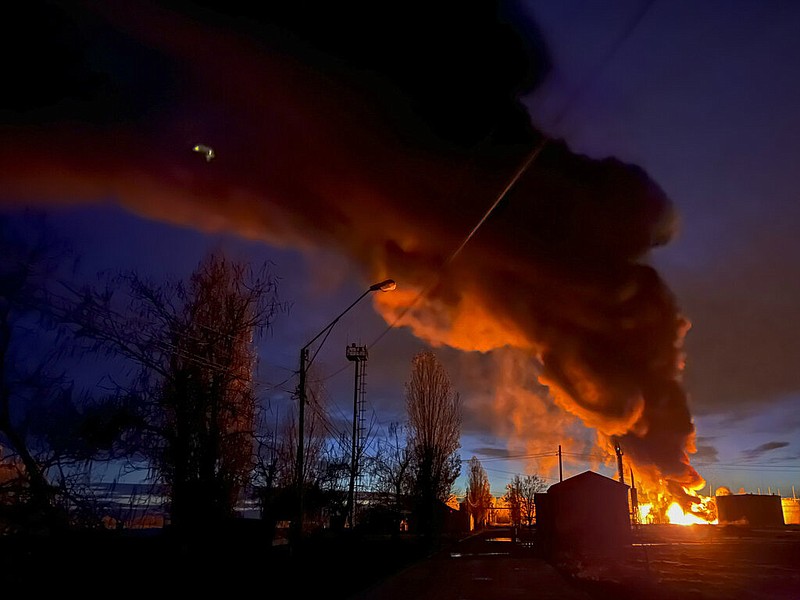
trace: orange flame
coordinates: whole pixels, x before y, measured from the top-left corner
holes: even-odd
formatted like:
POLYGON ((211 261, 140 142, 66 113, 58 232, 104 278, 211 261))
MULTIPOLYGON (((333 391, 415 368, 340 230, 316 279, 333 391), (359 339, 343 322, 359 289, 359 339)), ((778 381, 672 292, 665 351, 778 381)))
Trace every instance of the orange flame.
POLYGON ((717 523, 717 519, 710 521, 692 512, 685 512, 677 502, 673 502, 667 510, 667 517, 670 524, 686 525, 694 525, 699 524, 704 525, 717 523))
POLYGON ((639 502, 638 507, 639 523, 646 524, 705 525, 718 523, 715 498, 709 496, 705 496, 687 488, 683 488, 684 496, 678 500, 667 488, 662 488, 656 491, 641 491, 647 501, 639 502))

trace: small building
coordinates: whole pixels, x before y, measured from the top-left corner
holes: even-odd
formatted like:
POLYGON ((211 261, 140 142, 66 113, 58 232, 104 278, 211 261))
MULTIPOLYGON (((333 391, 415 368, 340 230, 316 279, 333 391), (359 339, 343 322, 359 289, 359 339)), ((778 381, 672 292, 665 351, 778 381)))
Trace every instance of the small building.
POLYGON ((534 499, 536 511, 536 546, 543 555, 562 553, 585 555, 610 555, 631 544, 631 527, 628 498, 629 486, 607 477, 591 471, 587 471, 549 487, 546 493, 536 494, 534 499))
POLYGON ((720 495, 716 496, 718 519, 720 525, 730 524, 745 525, 752 527, 765 528, 781 527, 785 526, 781 497, 777 495, 743 494, 733 494, 729 495, 720 495))

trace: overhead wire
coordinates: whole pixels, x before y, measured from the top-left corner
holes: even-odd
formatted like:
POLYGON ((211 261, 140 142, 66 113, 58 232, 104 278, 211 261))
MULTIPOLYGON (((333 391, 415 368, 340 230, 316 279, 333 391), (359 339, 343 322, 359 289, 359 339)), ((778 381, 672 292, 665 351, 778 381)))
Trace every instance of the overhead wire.
MULTIPOLYGON (((536 160, 550 140, 549 136, 542 133, 541 137, 485 212, 450 255, 445 259, 428 284, 421 289, 410 303, 403 308, 400 312, 382 331, 368 347, 374 347, 407 315, 410 310, 438 284, 447 268, 456 259, 518 182, 536 160)), ((598 75, 642 21, 656 0, 649 0, 641 6, 616 40, 591 71, 594 78, 587 78, 573 93, 565 103, 560 112, 553 121, 552 125, 557 126, 583 94, 588 86, 598 75)), ((344 371, 349 366, 345 365, 321 380, 326 381, 344 371)))
MULTIPOLYGON (((415 297, 376 338, 372 343, 370 347, 375 345, 425 296, 438 284, 445 270, 461 252, 524 174, 538 157, 550 139, 547 135, 542 133, 542 137, 536 144, 506 185, 469 233, 441 265, 428 285, 422 288, 415 297)), ((656 0, 649 0, 637 11, 620 36, 591 71, 595 78, 642 21, 656 0)), ((557 126, 564 118, 572 106, 584 92, 593 79, 588 77, 572 94, 553 121, 552 125, 557 126)))

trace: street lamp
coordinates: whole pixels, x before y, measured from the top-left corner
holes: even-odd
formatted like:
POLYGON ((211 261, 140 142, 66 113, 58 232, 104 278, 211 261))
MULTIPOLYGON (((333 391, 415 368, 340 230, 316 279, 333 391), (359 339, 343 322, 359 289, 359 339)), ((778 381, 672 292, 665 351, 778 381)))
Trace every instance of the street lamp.
POLYGON ((324 334, 329 333, 340 319, 369 293, 377 291, 387 292, 396 289, 396 282, 390 278, 378 283, 373 284, 305 345, 301 348, 298 392, 299 400, 298 443, 296 462, 296 480, 298 499, 298 512, 295 524, 295 539, 298 540, 302 534, 303 510, 304 463, 304 418, 306 399, 306 374, 308 369, 313 361, 313 357, 309 361, 309 347, 324 334))

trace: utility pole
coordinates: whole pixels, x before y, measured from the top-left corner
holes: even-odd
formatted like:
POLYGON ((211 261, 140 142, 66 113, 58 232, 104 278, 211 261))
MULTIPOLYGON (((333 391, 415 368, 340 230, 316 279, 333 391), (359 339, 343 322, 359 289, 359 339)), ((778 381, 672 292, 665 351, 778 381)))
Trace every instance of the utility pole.
POLYGON ((617 459, 618 471, 618 479, 620 483, 625 483, 624 478, 624 474, 622 458, 623 454, 618 440, 615 439, 615 450, 617 459))
POLYGON ((293 530, 292 534, 293 542, 299 540, 302 535, 302 523, 304 512, 303 502, 304 490, 304 440, 305 418, 306 392, 306 374, 308 361, 309 347, 307 345, 301 349, 300 354, 299 389, 298 390, 299 401, 298 418, 298 442, 296 458, 295 477, 296 475, 297 513, 295 518, 292 522, 293 530))
POLYGON ((559 474, 559 482, 563 481, 562 457, 562 451, 561 446, 559 443, 558 450, 559 474))

